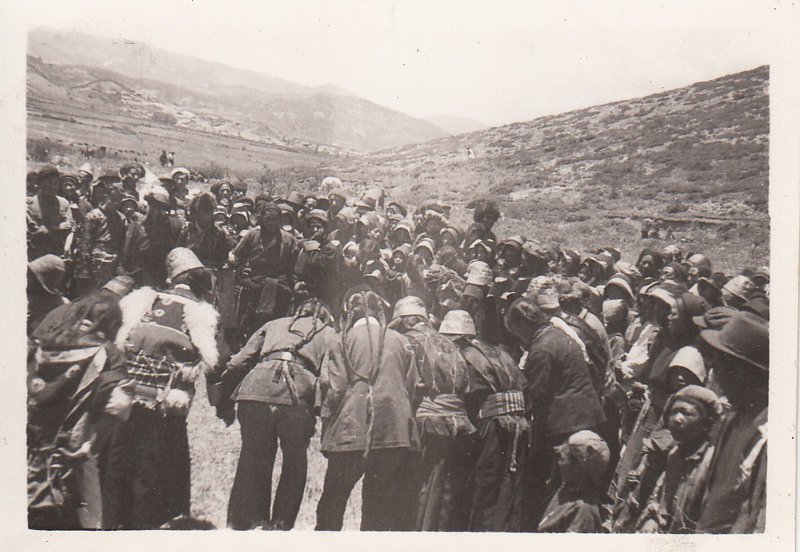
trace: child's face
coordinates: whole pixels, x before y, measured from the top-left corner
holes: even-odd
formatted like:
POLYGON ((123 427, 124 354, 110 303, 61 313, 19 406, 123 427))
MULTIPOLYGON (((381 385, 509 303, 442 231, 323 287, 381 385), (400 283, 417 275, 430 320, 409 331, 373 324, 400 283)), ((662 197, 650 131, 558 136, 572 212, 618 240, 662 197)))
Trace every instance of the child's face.
POLYGON ((708 433, 707 417, 703 408, 694 402, 683 400, 677 400, 671 407, 666 421, 667 427, 677 443, 697 441, 708 433))
POLYGON ((668 382, 670 390, 674 393, 689 385, 704 385, 694 374, 684 367, 675 366, 670 368, 668 376, 668 382))

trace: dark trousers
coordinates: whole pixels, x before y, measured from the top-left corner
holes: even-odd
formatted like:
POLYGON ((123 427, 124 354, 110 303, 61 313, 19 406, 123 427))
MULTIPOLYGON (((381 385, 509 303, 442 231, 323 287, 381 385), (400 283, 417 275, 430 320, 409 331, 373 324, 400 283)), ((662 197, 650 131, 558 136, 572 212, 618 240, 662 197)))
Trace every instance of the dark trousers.
POLYGON ((408 449, 401 448, 371 450, 365 459, 363 451, 328 453, 328 462, 322 495, 318 504, 316 530, 338 531, 342 529, 344 515, 347 503, 353 488, 363 475, 361 531, 402 530, 403 520, 407 519, 406 502, 397 499, 403 495, 402 488, 407 470, 408 449))
POLYGON ((302 501, 307 473, 307 448, 314 431, 315 418, 310 408, 304 405, 276 405, 255 401, 239 401, 238 406, 238 417, 241 426, 242 446, 228 508, 228 526, 234 529, 245 530, 259 527, 288 530, 293 527, 302 501), (271 517, 270 510, 272 475, 278 444, 282 453, 282 468, 271 517))
POLYGON ((480 427, 480 437, 477 447, 477 457, 471 475, 469 484, 472 500, 468 531, 486 531, 513 532, 522 530, 523 524, 522 510, 523 493, 522 478, 525 471, 528 441, 527 431, 517 436, 516 463, 512 465, 512 455, 516 430, 512 427, 504 427, 496 420, 486 420, 480 427))
POLYGON ((467 436, 450 437, 431 433, 422 433, 422 452, 415 463, 414 475, 416 494, 415 498, 416 512, 414 527, 417 531, 466 531, 468 516, 468 496, 466 492, 467 464, 467 436))
POLYGON ((102 502, 102 524, 105 529, 145 529, 156 528, 175 517, 190 514, 190 456, 185 416, 167 416, 135 404, 128 422, 119 422, 115 424, 108 443, 99 455, 102 502))

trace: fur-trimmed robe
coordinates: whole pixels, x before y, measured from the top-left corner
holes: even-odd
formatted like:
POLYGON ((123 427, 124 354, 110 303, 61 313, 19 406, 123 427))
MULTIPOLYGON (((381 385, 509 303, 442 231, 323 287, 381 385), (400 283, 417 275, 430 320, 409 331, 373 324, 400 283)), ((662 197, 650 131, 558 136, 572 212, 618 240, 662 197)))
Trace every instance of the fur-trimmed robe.
POLYGON ((129 359, 143 353, 151 357, 169 360, 178 370, 177 378, 188 384, 194 384, 202 369, 207 375, 215 369, 219 361, 219 352, 216 338, 219 316, 213 305, 197 300, 187 288, 180 286, 165 292, 159 292, 147 286, 134 291, 121 300, 122 322, 115 341, 118 347, 125 351, 129 359))
POLYGON ((198 300, 186 286, 178 285, 167 291, 160 292, 147 287, 136 290, 121 300, 122 323, 115 342, 126 354, 126 377, 135 382, 131 393, 146 407, 133 407, 129 419, 115 421, 99 455, 103 511, 103 529, 154 529, 174 518, 191 513, 191 458, 189 449, 186 419, 195 382, 202 369, 209 373, 221 359, 216 339, 218 315, 213 307, 198 300))

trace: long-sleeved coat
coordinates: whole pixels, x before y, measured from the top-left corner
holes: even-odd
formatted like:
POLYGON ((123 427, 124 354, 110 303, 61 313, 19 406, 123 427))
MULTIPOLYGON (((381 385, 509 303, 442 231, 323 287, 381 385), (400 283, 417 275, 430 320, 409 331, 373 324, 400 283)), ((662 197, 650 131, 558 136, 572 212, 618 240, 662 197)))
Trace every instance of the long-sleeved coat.
POLYGON ((523 369, 528 385, 528 403, 532 409, 534 425, 544 424, 545 432, 550 436, 570 434, 577 431, 596 427, 605 420, 600 400, 580 348, 562 331, 552 326, 548 325, 540 329, 534 337, 523 369))
POLYGON ((419 449, 419 442, 412 403, 416 386, 420 378, 413 351, 407 339, 394 330, 386 329, 381 359, 376 363, 381 329, 376 319, 370 318, 357 321, 331 349, 329 357, 323 366, 320 382, 322 397, 322 409, 323 429, 321 439, 321 449, 324 453, 395 448, 419 449))
POLYGON ((296 404, 284 371, 284 360, 266 358, 271 354, 281 351, 292 351, 295 357, 302 360, 302 364, 292 361, 287 367, 299 403, 310 407, 314 405, 316 385, 320 369, 328 353, 328 349, 337 337, 336 331, 331 326, 323 326, 321 322, 311 317, 303 317, 295 320, 291 317, 284 317, 267 323, 253 335, 244 347, 232 357, 222 378, 223 382, 230 377, 242 380, 232 398, 237 401, 256 401, 274 404, 296 404))

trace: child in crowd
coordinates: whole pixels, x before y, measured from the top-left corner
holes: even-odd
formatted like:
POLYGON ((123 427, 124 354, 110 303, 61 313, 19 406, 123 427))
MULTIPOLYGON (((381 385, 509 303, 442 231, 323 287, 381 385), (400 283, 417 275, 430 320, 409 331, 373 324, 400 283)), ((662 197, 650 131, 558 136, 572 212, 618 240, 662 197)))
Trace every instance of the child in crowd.
POLYGON ((581 430, 571 435, 565 443, 557 448, 559 472, 561 476, 562 484, 548 505, 538 528, 539 532, 566 532, 595 533, 602 532, 599 505, 602 490, 600 485, 607 470, 610 454, 607 444, 600 436, 590 430, 581 430))

